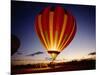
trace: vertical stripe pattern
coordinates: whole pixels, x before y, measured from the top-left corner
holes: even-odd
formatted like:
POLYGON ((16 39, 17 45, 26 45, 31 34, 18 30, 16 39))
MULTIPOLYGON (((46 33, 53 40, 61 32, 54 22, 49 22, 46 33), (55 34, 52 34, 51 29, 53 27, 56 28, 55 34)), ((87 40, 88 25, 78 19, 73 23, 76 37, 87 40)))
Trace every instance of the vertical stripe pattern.
POLYGON ((54 10, 51 10, 51 7, 46 7, 41 13, 36 16, 35 23, 35 29, 38 36, 42 43, 48 51, 56 51, 60 52, 61 51, 70 44, 70 43, 73 39, 75 35, 76 31, 76 23, 75 19, 72 14, 67 11, 61 7, 60 6, 56 6, 54 10))

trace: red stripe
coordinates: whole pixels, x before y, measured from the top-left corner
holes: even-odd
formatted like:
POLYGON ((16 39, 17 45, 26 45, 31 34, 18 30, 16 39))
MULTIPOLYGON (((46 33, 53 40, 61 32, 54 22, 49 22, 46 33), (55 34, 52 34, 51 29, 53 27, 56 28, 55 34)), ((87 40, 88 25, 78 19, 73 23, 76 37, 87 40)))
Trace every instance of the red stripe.
POLYGON ((54 13, 54 21, 53 26, 54 34, 55 36, 55 32, 58 31, 58 37, 59 39, 60 35, 63 23, 64 17, 64 9, 61 7, 56 7, 54 13))
POLYGON ((41 15, 42 15, 42 19, 41 19, 43 30, 44 31, 48 30, 49 20, 49 15, 50 7, 47 7, 43 12, 41 15))
POLYGON ((74 31, 71 37, 63 48, 62 50, 70 44, 70 43, 73 39, 75 35, 76 31, 76 24, 74 30, 74 31))
POLYGON ((35 19, 35 29, 38 36, 42 44, 45 46, 43 39, 40 33, 38 21, 38 14, 35 19))
POLYGON ((67 14, 68 16, 66 29, 65 32, 65 34, 70 34, 71 31, 74 23, 73 20, 72 16, 68 13, 67 14))
MULTIPOLYGON (((66 27, 65 30, 65 32, 62 39, 64 39, 66 36, 67 35, 66 41, 65 39, 63 44, 66 43, 67 39, 69 43, 69 41, 68 38, 71 33, 74 23, 74 21, 73 16, 69 13, 67 11, 67 17, 68 15, 66 27)), ((71 35, 71 37, 72 37, 72 36, 71 35)), ((63 43, 63 40, 62 41, 63 43)), ((62 44, 62 43, 61 42, 61 44, 62 44)), ((65 45, 65 47, 66 47, 66 46, 65 45)))
POLYGON ((65 22, 67 22, 66 26, 63 37, 62 36, 62 40, 60 44, 60 45, 64 44, 67 40, 68 39, 64 40, 67 35, 67 39, 71 31, 70 29, 73 27, 70 25, 71 20, 72 20, 70 15, 68 13, 66 14, 67 16, 67 21, 65 22), (69 30, 70 30, 70 31, 69 32, 69 30))
POLYGON ((42 25, 43 33, 46 33, 47 31, 48 35, 48 39, 50 40, 49 29, 49 17, 50 7, 46 7, 48 8, 45 8, 42 14, 42 20, 41 18, 42 25))

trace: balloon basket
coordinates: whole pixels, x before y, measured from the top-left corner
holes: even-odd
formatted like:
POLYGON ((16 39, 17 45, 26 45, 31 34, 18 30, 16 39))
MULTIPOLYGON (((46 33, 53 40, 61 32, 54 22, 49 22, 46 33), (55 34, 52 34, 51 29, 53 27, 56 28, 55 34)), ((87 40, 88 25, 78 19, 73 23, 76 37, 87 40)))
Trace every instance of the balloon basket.
POLYGON ((52 60, 49 65, 51 65, 48 67, 55 68, 55 64, 54 60, 52 60))

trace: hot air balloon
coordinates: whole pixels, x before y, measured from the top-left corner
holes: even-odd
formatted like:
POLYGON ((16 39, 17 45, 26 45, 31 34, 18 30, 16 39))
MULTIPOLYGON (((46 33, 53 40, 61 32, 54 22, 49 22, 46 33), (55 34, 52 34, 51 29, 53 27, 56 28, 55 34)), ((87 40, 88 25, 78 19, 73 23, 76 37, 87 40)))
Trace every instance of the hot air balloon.
POLYGON ((17 51, 20 46, 20 41, 18 37, 14 35, 11 35, 11 55, 12 55, 17 52, 17 51))
POLYGON ((46 49, 47 51, 51 56, 53 60, 55 60, 58 54, 63 50, 64 50, 64 48, 68 46, 73 39, 75 35, 76 31, 76 22, 74 16, 69 12, 62 7, 61 6, 57 6, 53 7, 49 6, 47 7, 38 14, 35 19, 35 29, 38 36, 40 40, 46 49))

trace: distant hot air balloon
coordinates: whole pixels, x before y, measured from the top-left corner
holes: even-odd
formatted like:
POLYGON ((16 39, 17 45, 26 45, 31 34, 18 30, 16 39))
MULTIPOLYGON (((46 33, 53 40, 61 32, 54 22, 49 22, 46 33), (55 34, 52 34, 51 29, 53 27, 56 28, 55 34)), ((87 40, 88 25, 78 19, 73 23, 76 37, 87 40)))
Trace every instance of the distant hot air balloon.
POLYGON ((38 36, 40 40, 46 49, 47 51, 51 56, 53 60, 55 60, 57 56, 64 48, 68 46, 74 37, 76 32, 76 23, 75 19, 71 13, 67 11, 62 7, 58 6, 52 7, 49 6, 47 7, 36 16, 35 21, 35 29, 38 36))
POLYGON ((11 35, 11 55, 13 55, 16 51, 17 53, 17 51, 20 46, 20 41, 18 37, 14 35, 11 35))

